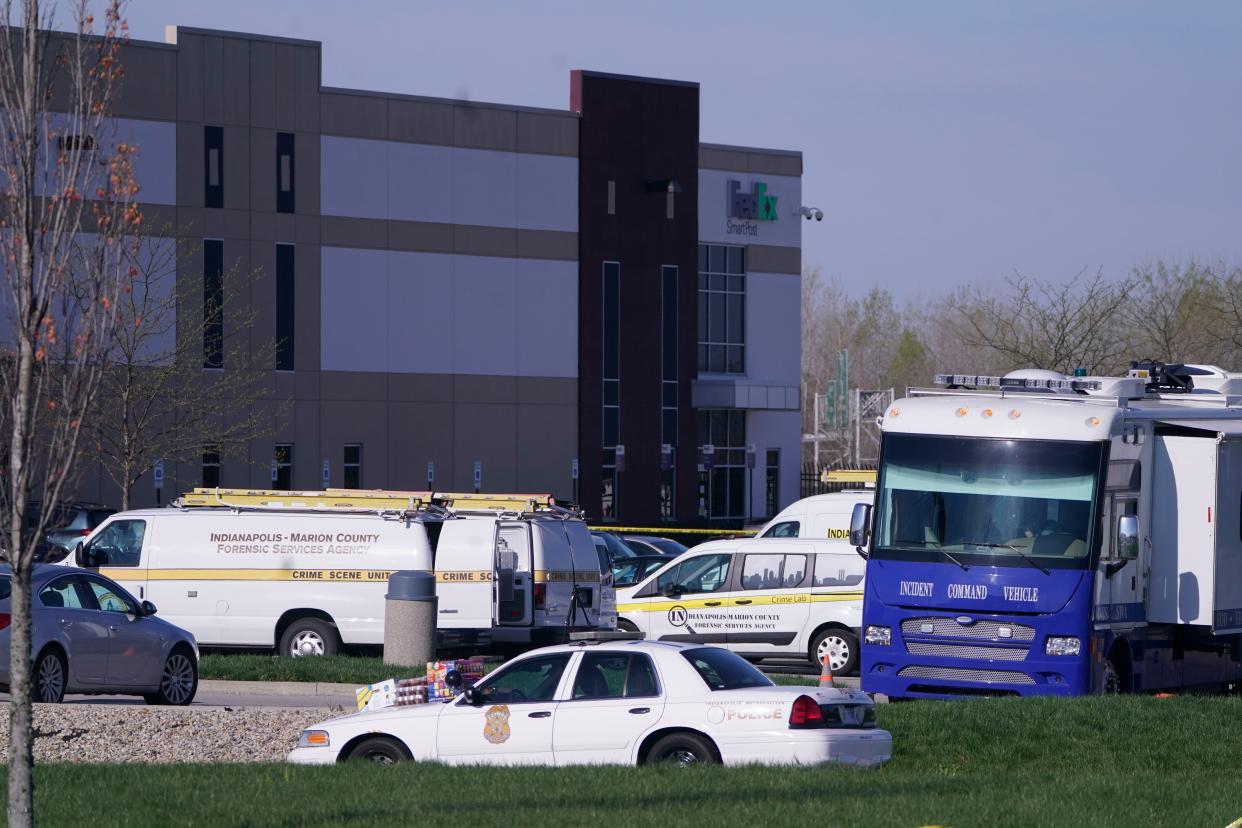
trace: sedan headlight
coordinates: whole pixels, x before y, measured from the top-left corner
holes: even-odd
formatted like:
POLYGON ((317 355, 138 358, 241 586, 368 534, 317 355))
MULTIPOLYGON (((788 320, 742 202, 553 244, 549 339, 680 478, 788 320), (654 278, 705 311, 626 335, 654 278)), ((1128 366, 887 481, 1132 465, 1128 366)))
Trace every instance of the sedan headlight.
POLYGON ((1045 651, 1047 655, 1056 656, 1076 656, 1080 654, 1081 650, 1081 643, 1079 638, 1075 637, 1047 637, 1046 642, 1045 651))
POLYGON ((299 748, 315 747, 329 747, 330 741, 328 732, 323 730, 304 730, 299 738, 298 745, 299 748))
POLYGON ((866 644, 876 646, 891 646, 891 628, 883 626, 867 626, 864 635, 864 640, 866 644))

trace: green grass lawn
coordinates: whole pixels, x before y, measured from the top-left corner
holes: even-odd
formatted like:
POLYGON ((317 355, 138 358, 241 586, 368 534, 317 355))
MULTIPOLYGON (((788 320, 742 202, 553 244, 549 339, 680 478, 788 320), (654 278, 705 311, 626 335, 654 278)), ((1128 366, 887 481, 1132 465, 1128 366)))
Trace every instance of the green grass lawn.
POLYGON ((200 663, 200 678, 245 681, 288 681, 363 684, 373 683, 398 676, 404 677, 419 674, 418 668, 404 668, 385 665, 380 656, 338 655, 333 656, 294 658, 263 654, 209 654, 202 655, 200 663))
POLYGON ((299 768, 288 766, 39 766, 36 809, 45 825, 358 826, 413 823, 522 826, 582 825, 651 826, 715 824, 779 826, 1063 826, 1225 826, 1242 815, 1242 741, 1237 735, 1242 699, 1185 697, 1166 699, 1142 698, 1008 699, 969 702, 919 702, 881 707, 879 721, 895 735, 895 759, 883 769, 864 771, 839 767, 801 768, 452 768, 430 765, 299 768))

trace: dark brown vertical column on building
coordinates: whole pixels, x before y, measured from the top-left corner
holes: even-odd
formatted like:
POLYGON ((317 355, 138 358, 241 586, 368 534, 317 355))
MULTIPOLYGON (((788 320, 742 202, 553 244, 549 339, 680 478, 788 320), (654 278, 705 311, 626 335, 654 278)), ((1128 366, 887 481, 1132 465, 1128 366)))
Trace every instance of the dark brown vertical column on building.
POLYGON ((616 516, 620 523, 658 526, 660 515, 662 391, 661 282, 663 266, 678 267, 678 419, 676 447, 676 522, 695 522, 696 423, 690 404, 690 384, 695 372, 698 209, 699 85, 574 70, 571 75, 571 108, 581 114, 579 144, 579 429, 581 469, 579 499, 591 518, 600 518, 604 455, 603 316, 603 262, 620 263, 620 350, 619 443, 625 446, 625 467, 618 474, 616 516))

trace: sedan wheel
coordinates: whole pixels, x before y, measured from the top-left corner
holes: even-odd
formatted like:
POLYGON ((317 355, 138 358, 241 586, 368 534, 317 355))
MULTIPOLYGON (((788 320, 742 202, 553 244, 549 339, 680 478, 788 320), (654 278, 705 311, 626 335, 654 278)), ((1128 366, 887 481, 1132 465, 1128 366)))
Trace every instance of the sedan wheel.
POLYGON ((40 656, 35 666, 34 701, 45 703, 60 703, 63 699, 65 692, 67 670, 64 660, 60 654, 54 650, 45 650, 40 656))
POLYGON ((351 750, 347 758, 351 760, 364 760, 384 765, 389 765, 408 760, 410 757, 402 745, 387 737, 373 737, 358 744, 351 750))
POLYGON ((162 673, 158 692, 144 697, 149 704, 184 706, 190 704, 196 694, 198 681, 197 667, 192 657, 182 649, 175 649, 166 659, 162 673))
POLYGON ((675 733, 659 740, 652 747, 647 756, 647 763, 665 763, 680 767, 686 767, 702 764, 717 764, 719 760, 711 744, 704 738, 692 733, 675 733))

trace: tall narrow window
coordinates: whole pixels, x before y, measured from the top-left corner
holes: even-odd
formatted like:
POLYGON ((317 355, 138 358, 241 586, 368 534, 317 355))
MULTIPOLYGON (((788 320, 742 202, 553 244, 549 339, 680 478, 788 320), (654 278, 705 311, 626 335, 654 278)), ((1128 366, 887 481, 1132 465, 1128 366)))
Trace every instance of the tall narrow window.
POLYGON ((277 244, 276 252, 276 370, 291 371, 295 368, 294 352, 295 336, 295 309, 294 244, 277 244))
POLYGON ((362 485, 362 444, 346 444, 344 447, 343 462, 344 489, 360 489, 362 485))
POLYGON ((603 318, 602 322, 603 342, 603 439, 601 516, 605 521, 618 519, 619 500, 616 446, 620 441, 619 426, 620 394, 619 384, 620 324, 620 266, 618 262, 603 262, 603 318))
POLYGON ((738 246, 712 245, 700 244, 699 249, 698 300, 698 371, 712 373, 745 373, 745 344, 746 248, 738 246))
POLYGON ((776 515, 779 510, 780 496, 779 487, 780 465, 780 448, 768 448, 766 452, 765 487, 765 515, 769 517, 776 515))
POLYGON ((202 486, 208 488, 215 488, 220 486, 220 471, 221 467, 220 456, 220 449, 218 445, 204 445, 202 449, 201 476, 202 486))
POLYGON ((203 281, 204 289, 203 368, 223 369, 223 306, 224 298, 223 275, 223 241, 210 239, 203 242, 203 281))
POLYGON ((670 520, 675 517, 675 497, 677 428, 678 422, 678 399, 677 333, 678 327, 678 267, 665 265, 661 270, 661 431, 662 446, 660 498, 660 512, 663 519, 670 520))
POLYGON ((712 445, 714 449, 710 468, 704 467, 700 474, 700 515, 715 521, 740 521, 746 518, 745 490, 746 470, 746 411, 741 409, 699 409, 699 445, 712 445))
POLYGON ((205 204, 209 208, 223 208, 223 128, 218 126, 204 126, 205 204))
POLYGON ((277 198, 277 211, 283 213, 295 213, 294 166, 295 161, 294 150, 294 134, 281 132, 277 134, 276 164, 277 198))
POLYGON ((293 444, 275 444, 272 469, 272 488, 279 490, 288 490, 292 489, 293 444))

